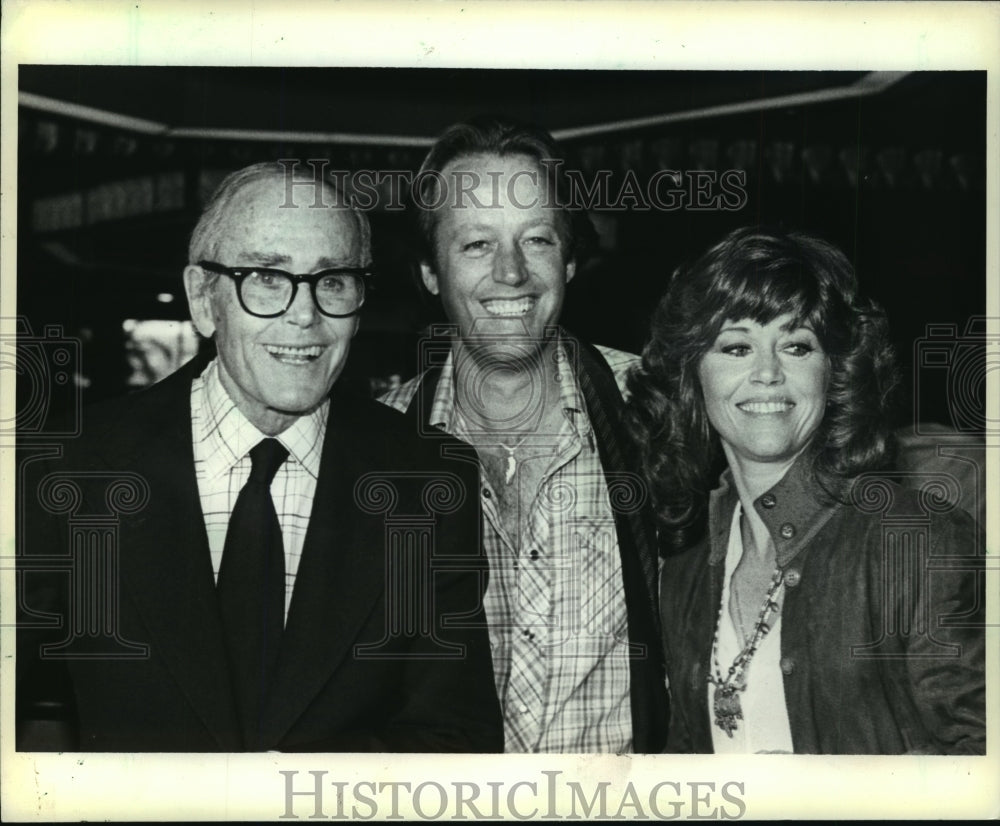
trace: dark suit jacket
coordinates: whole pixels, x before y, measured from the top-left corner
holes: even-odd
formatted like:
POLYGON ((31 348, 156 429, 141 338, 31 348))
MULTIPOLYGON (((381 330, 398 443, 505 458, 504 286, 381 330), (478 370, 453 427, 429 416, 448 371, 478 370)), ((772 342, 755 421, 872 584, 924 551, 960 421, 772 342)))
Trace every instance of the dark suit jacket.
MULTIPOLYGON (((289 751, 502 751, 502 729, 480 599, 485 585, 474 468, 439 458, 438 445, 421 444, 402 416, 373 401, 334 389, 313 507, 265 720, 262 748, 289 751)), ((26 536, 19 636, 19 717, 28 716, 56 690, 61 668, 68 667, 83 751, 238 751, 239 730, 227 666, 211 562, 193 464, 189 386, 202 365, 189 365, 150 389, 84 412, 84 437, 68 445, 65 458, 27 474, 22 492, 26 536), (57 644, 56 658, 38 653, 45 642, 57 644), (61 627, 36 628, 54 615, 61 627)))

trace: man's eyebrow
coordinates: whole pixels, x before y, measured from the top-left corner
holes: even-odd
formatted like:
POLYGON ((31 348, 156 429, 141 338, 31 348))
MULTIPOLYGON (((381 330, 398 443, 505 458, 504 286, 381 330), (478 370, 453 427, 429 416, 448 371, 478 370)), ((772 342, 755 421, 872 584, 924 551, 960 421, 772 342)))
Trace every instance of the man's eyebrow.
POLYGON ((361 265, 354 263, 354 256, 338 257, 334 258, 323 256, 317 262, 314 271, 325 269, 348 268, 356 267, 361 265))
POLYGON ((475 232, 488 231, 492 228, 488 223, 482 222, 483 223, 478 222, 476 223, 469 223, 462 226, 457 230, 460 232, 472 231, 475 232))
MULTIPOLYGON (((251 262, 262 267, 288 268, 292 260, 291 256, 282 253, 251 252, 240 252, 238 260, 251 262)), ((335 269, 356 266, 351 256, 337 257, 322 256, 317 260, 316 265, 309 271, 317 271, 327 269, 335 269)))
POLYGON ((291 260, 290 256, 280 253, 272 252, 250 251, 243 251, 239 253, 238 260, 243 261, 250 261, 263 266, 268 266, 280 264, 288 265, 291 260))
MULTIPOLYGON (((519 232, 533 229, 544 228, 549 228, 558 229, 557 225, 558 221, 557 216, 545 214, 533 220, 523 222, 514 228, 519 232)), ((460 235, 464 233, 491 233, 496 231, 492 224, 484 222, 476 222, 464 224, 455 230, 456 234, 460 235)))

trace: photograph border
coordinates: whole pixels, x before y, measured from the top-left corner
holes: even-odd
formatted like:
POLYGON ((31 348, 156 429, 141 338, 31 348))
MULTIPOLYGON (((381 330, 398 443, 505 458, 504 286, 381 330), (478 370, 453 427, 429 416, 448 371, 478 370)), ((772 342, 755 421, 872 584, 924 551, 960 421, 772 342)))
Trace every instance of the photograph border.
MULTIPOLYGON (((16 303, 17 71, 19 63, 155 65, 325 66, 641 69, 716 69, 983 70, 987 71, 987 341, 1000 341, 1000 90, 1000 7, 999 3, 653 2, 370 2, 310 3, 69 0, 4 0, 2 12, 2 279, 0 335, 12 337, 16 303)), ((310 820, 321 783, 324 819, 477 819, 474 808, 456 818, 455 801, 477 789, 478 809, 513 819, 566 819, 568 780, 589 796, 607 789, 607 815, 655 817, 646 804, 656 789, 679 806, 663 805, 659 816, 679 819, 990 818, 1000 817, 1000 679, 1000 569, 997 562, 997 524, 988 524, 987 591, 988 754, 984 757, 835 757, 774 755, 742 758, 682 755, 578 756, 256 754, 137 755, 16 753, 14 749, 14 613, 14 449, 0 444, 0 546, 4 559, 0 589, 0 790, 4 820, 310 820), (448 805, 438 814, 436 784, 448 790, 448 805), (402 784, 428 789, 423 806, 402 784), (351 808, 359 793, 378 802, 351 808)), ((1000 440, 992 433, 987 441, 987 512, 999 512, 1000 440)), ((1000 420, 997 374, 987 376, 987 422, 1000 420)), ((6 374, 0 392, 0 421, 14 420, 14 392, 6 374)))

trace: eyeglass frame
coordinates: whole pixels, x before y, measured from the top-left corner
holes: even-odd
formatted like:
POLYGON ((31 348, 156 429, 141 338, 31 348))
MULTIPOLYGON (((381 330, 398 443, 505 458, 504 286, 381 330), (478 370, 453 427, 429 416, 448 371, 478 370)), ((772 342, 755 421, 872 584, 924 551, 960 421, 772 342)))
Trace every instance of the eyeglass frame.
POLYGON ((288 312, 295 300, 301 283, 309 283, 312 300, 321 315, 332 318, 349 318, 359 313, 364 305, 368 286, 367 280, 375 276, 372 267, 345 267, 327 268, 311 274, 296 274, 272 267, 251 266, 243 267, 229 267, 207 260, 199 260, 198 265, 202 270, 231 278, 236 282, 236 294, 241 307, 248 315, 260 318, 276 318, 288 312), (252 311, 247 307, 242 294, 242 282, 253 273, 261 271, 279 274, 289 279, 293 287, 287 306, 279 312, 265 314, 252 311), (336 314, 323 310, 316 296, 316 287, 319 280, 332 274, 351 275, 361 278, 362 294, 361 302, 354 311, 344 314, 336 314))

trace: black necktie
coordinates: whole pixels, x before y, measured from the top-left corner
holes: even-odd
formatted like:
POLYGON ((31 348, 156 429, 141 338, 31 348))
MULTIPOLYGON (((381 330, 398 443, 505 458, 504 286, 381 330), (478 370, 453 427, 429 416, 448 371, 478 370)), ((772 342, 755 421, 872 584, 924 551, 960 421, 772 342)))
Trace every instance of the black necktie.
POLYGON ((270 484, 288 452, 276 439, 265 439, 250 451, 252 470, 248 481, 240 492, 229 521, 217 586, 235 696, 243 728, 245 748, 254 751, 262 747, 259 741, 261 710, 275 668, 284 622, 285 590, 284 553, 280 527, 270 492, 270 484))

